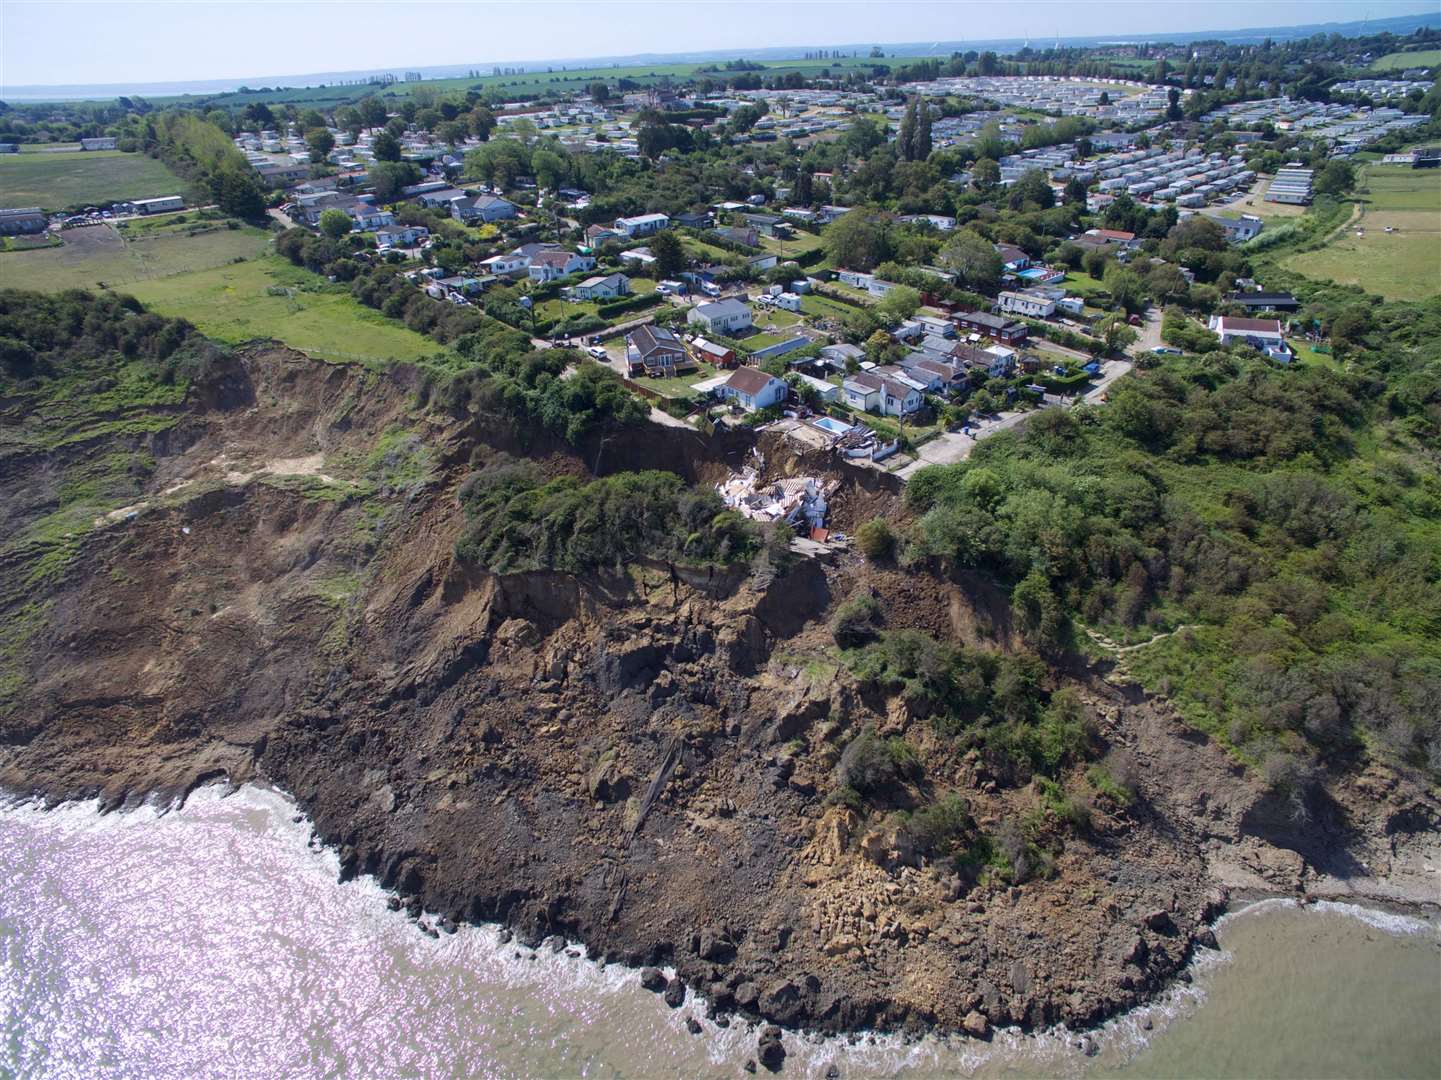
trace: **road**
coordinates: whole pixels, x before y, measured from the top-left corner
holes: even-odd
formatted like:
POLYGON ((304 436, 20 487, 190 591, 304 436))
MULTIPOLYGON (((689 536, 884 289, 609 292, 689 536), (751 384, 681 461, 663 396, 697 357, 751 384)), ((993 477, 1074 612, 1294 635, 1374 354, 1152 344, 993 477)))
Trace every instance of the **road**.
POLYGON ((1144 322, 1138 333, 1138 340, 1131 346, 1130 351, 1133 356, 1139 356, 1150 353, 1156 348, 1163 344, 1161 336, 1162 316, 1159 307, 1152 306, 1147 311, 1144 322))

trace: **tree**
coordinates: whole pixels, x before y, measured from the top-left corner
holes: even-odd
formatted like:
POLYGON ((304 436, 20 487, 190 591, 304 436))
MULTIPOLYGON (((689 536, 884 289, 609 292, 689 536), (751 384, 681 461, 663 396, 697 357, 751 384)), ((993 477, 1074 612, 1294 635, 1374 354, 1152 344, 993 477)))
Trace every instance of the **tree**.
POLYGON ((212 177, 210 183, 213 198, 220 208, 228 214, 242 219, 255 220, 264 216, 266 206, 265 198, 253 176, 232 168, 221 168, 212 177))
POLYGON ((1087 184, 1078 177, 1073 176, 1067 181, 1063 193, 1063 201, 1064 205, 1085 206, 1087 199, 1087 184))
POLYGON ((1055 204, 1054 193, 1044 172, 1039 169, 1028 169, 1008 190, 1007 204, 1011 210, 1047 210, 1055 204))
POLYGON ((972 176, 971 181, 976 190, 985 193, 991 192, 999 185, 1001 177, 999 166, 995 160, 987 157, 982 157, 975 162, 972 168, 972 176))
POLYGON ((558 187, 568 174, 569 168, 567 160, 559 153, 550 149, 542 148, 536 150, 531 157, 531 169, 540 187, 553 190, 558 187))
POLYGON ((1350 163, 1340 159, 1330 160, 1317 174, 1313 188, 1317 194, 1339 196, 1351 190, 1355 182, 1355 172, 1350 163))
POLYGON ((924 161, 928 159, 933 149, 931 108, 923 97, 919 100, 916 132, 914 138, 914 147, 912 159, 918 161, 924 161))
POLYGON ((366 96, 358 102, 357 109, 364 125, 368 128, 375 128, 384 126, 387 121, 387 110, 384 104, 377 98, 373 96, 366 96))
POLYGON ((970 229, 964 229, 956 232, 940 253, 940 259, 949 269, 953 270, 964 283, 975 288, 991 288, 999 283, 1004 267, 1000 256, 991 243, 970 229))
POLYGON ((1168 263, 1153 266, 1146 276, 1145 283, 1146 289, 1153 299, 1163 304, 1182 301, 1188 296, 1190 285, 1178 266, 1168 263))
POLYGON ((858 208, 848 212, 831 224, 826 233, 824 243, 836 266, 865 271, 873 268, 891 256, 890 221, 886 215, 876 210, 858 208))
POLYGON ((1104 272, 1103 281, 1115 304, 1130 314, 1140 313, 1146 306, 1145 291, 1143 283, 1138 274, 1117 264, 1112 263, 1104 272))
POLYGON ((317 163, 325 161, 335 145, 334 136, 325 127, 317 127, 306 132, 305 138, 311 161, 317 163))
POLYGON ((387 131, 377 134, 372 143, 372 152, 377 161, 398 162, 401 158, 401 147, 399 141, 387 131))
POLYGON ((866 558, 872 561, 879 561, 891 558, 894 554, 896 546, 896 537, 888 523, 882 518, 873 518, 863 523, 857 530, 856 535, 857 545, 866 558))
POLYGON ((1136 331, 1128 323, 1124 315, 1119 312, 1113 312, 1102 319, 1095 325, 1094 330, 1108 353, 1122 350, 1135 342, 1138 338, 1136 331))
POLYGON ((814 200, 814 182, 812 173, 807 169, 802 168, 797 174, 791 195, 791 201, 796 205, 804 207, 812 204, 814 200))
POLYGON ((1168 102, 1168 106, 1166 112, 1166 118, 1170 121, 1177 121, 1183 119, 1183 112, 1179 104, 1181 95, 1181 91, 1175 87, 1170 87, 1167 92, 1168 102))
POLYGON ((363 127, 363 120, 360 112, 355 106, 341 106, 335 110, 334 116, 335 124, 338 128, 348 131, 357 135, 363 127))
POLYGON ((913 144, 916 130, 917 118, 917 108, 916 99, 912 98, 905 109, 899 128, 897 142, 897 150, 901 159, 906 161, 913 160, 913 144))
POLYGON ((657 276, 663 279, 674 279, 686 268, 687 260, 683 244, 679 236, 670 230, 663 230, 650 238, 649 247, 656 260, 654 266, 657 276))
POLYGON ((862 114, 856 117, 841 140, 850 154, 857 157, 863 157, 885 142, 885 128, 884 121, 874 116, 862 114))
POLYGON ((496 119, 492 111, 484 106, 476 106, 469 114, 469 126, 472 134, 482 141, 487 141, 496 126, 496 119))
POLYGON ((1106 269, 1112 262, 1102 250, 1089 250, 1082 256, 1082 265, 1089 276, 1098 281, 1103 280, 1106 269))
POLYGON ((912 317, 921 305, 921 295, 916 289, 905 285, 897 285, 886 293, 876 306, 878 311, 886 315, 894 316, 898 321, 912 317))
POLYGON ((393 202, 401 198, 404 188, 420 182, 421 176, 420 169, 415 164, 407 162, 375 162, 368 171, 369 177, 377 203, 382 204, 393 202))
POLYGON ((333 239, 338 239, 352 232, 353 223, 349 215, 341 210, 332 208, 322 211, 319 220, 319 228, 322 234, 333 239))
POLYGON ((589 96, 598 103, 604 103, 610 99, 610 87, 606 82, 598 80, 590 83, 588 87, 589 96))

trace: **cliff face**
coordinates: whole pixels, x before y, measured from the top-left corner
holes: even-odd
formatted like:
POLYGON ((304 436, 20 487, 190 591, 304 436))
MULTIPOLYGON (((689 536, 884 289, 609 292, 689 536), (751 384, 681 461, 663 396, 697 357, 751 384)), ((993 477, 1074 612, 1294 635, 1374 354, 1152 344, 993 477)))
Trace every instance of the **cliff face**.
MULTIPOLYGON (((571 451, 477 422, 451 423, 415 409, 404 379, 371 377, 274 349, 256 349, 187 398, 174 422, 148 434, 95 437, 56 451, 0 454, 0 480, 16 536, 32 536, 88 463, 111 454, 144 454, 154 461, 131 499, 42 546, 8 545, 0 615, 12 629, 1 650, 0 786, 58 799, 98 793, 113 805, 156 791, 181 794, 206 779, 267 780, 296 795, 350 873, 365 872, 452 919, 501 919, 531 941, 556 933, 627 964, 669 962, 717 1008, 836 1030, 878 1025, 1091 1022, 1138 1000, 1177 971, 1224 900, 1224 884, 1296 891, 1321 882, 1404 876, 1434 839, 1435 800, 1376 768, 1333 788, 1305 824, 1154 700, 1087 670, 1050 673, 1053 686, 1071 685, 1106 745, 1129 748, 1139 764, 1139 799, 1129 808, 1106 806, 1057 844, 1053 872, 1017 886, 971 881, 911 849, 902 814, 943 792, 962 792, 980 826, 1037 811, 1035 792, 997 778, 977 753, 960 754, 901 699, 855 679, 836 663, 826 622, 836 603, 864 584, 879 598, 888 625, 1000 652, 1014 648, 1004 594, 984 578, 801 560, 762 587, 745 568, 711 572, 650 561, 583 578, 551 573, 493 576, 456 561, 458 480, 497 452, 526 453, 554 473, 670 465, 697 483, 717 479, 751 452, 749 435, 714 442, 662 428, 571 451), (832 796, 843 749, 863 730, 903 741, 923 768, 893 794, 894 813, 861 813, 832 796)), ((842 524, 900 510, 886 478, 846 471, 833 510, 842 524)), ((830 467, 765 443, 766 469, 779 475, 830 467)))

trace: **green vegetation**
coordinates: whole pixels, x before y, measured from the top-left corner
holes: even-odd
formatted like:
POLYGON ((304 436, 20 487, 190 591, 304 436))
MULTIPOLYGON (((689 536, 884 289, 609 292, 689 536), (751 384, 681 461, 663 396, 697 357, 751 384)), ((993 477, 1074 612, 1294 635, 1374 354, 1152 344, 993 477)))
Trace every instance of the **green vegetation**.
POLYGON ((656 472, 623 473, 587 482, 571 476, 547 480, 533 463, 499 462, 469 477, 459 492, 468 522, 456 548, 461 557, 497 572, 543 569, 582 572, 599 568, 619 568, 635 559, 652 558, 696 565, 745 561, 761 547, 759 530, 737 513, 726 508, 716 493, 705 488, 691 489, 676 474, 656 472))
POLYGON ((210 337, 231 344, 269 337, 321 359, 354 362, 378 369, 395 362, 414 362, 440 350, 427 338, 359 305, 346 286, 328 284, 318 277, 290 268, 278 258, 269 257, 202 271, 136 282, 127 290, 159 312, 191 321, 210 337))
POLYGON ((50 212, 184 193, 186 183, 162 163, 143 154, 115 151, 57 152, 38 154, 0 155, 0 202, 13 207, 38 206, 50 212))

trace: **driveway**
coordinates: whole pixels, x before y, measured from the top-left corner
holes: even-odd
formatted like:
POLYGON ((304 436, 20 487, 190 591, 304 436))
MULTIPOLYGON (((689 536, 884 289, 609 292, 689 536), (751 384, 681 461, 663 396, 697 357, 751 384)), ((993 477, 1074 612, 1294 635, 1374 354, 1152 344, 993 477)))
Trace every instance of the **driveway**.
POLYGON ((1140 356, 1151 352, 1155 348, 1163 344, 1161 336, 1162 316, 1159 308, 1153 306, 1148 309, 1143 323, 1138 332, 1138 339, 1131 347, 1130 351, 1133 356, 1140 356))

